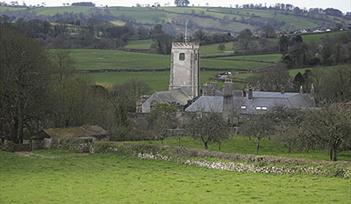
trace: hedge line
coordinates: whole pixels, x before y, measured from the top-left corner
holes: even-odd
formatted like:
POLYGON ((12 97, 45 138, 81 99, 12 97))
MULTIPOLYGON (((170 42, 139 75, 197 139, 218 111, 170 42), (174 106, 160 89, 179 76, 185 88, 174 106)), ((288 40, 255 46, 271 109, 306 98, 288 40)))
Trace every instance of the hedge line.
POLYGON ((216 152, 180 147, 176 147, 164 145, 142 144, 135 143, 97 142, 94 146, 94 152, 99 153, 113 153, 113 152, 135 156, 142 159, 148 159, 172 161, 188 165, 239 172, 267 173, 272 174, 302 174, 322 176, 338 177, 347 179, 351 178, 351 163, 342 161, 337 162, 323 161, 316 161, 273 156, 262 156, 226 153, 220 152, 216 152))

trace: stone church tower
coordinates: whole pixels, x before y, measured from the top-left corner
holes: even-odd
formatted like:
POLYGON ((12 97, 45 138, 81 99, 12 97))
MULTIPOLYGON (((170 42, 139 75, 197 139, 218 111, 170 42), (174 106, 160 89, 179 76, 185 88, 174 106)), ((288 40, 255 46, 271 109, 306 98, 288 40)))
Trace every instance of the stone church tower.
POLYGON ((170 77, 169 90, 181 89, 187 93, 187 94, 193 98, 199 96, 199 44, 190 42, 176 42, 172 44, 171 64, 170 77))

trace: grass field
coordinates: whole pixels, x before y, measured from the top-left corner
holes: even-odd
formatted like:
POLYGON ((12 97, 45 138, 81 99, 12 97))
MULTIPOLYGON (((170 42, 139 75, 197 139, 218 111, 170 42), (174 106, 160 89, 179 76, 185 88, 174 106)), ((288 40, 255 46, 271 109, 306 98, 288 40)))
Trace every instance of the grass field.
POLYGON ((88 70, 111 69, 148 69, 153 70, 169 68, 170 64, 170 57, 166 55, 162 55, 156 54, 145 53, 129 52, 117 50, 86 49, 67 49, 75 63, 75 68, 82 70, 88 70))
POLYGON ((0 151, 0 203, 13 204, 31 203, 36 204, 63 204, 80 203, 84 204, 107 203, 111 204, 118 203, 348 203, 350 196, 350 180, 335 178, 295 175, 297 176, 238 173, 192 167, 164 161, 157 161, 141 160, 114 154, 102 154, 86 155, 57 151, 43 152, 36 152, 32 155, 24 156, 0 151))
POLYGON ((320 42, 323 38, 330 37, 340 37, 347 34, 347 31, 338 31, 336 32, 319 33, 313 34, 308 34, 302 35, 303 39, 304 42, 311 43, 316 43, 320 42))
MULTIPOLYGON (((327 151, 318 151, 302 152, 296 151, 288 154, 288 150, 283 145, 273 138, 270 140, 267 138, 262 141, 260 153, 260 155, 269 155, 289 157, 303 158, 307 159, 318 160, 329 160, 329 156, 327 151)), ((221 147, 221 151, 228 153, 253 154, 256 154, 256 141, 253 137, 250 141, 248 137, 240 136, 235 136, 231 138, 224 141, 221 147)), ((192 139, 191 137, 183 137, 180 144, 185 147, 192 148, 204 149, 202 144, 200 141, 192 139)), ((338 160, 344 160, 351 161, 351 151, 346 151, 344 152, 338 152, 338 160)), ((171 137, 164 140, 164 144, 169 145, 178 146, 179 142, 178 138, 171 137)), ((217 144, 209 144, 209 150, 214 151, 219 151, 217 144)), ((146 141, 142 143, 147 143, 154 144, 152 143, 160 144, 162 141, 146 141)))
MULTIPOLYGON (((85 49, 70 49, 66 51, 68 51, 75 62, 75 67, 80 70, 90 70, 113 69, 119 70, 124 69, 124 70, 128 69, 132 70, 139 69, 144 69, 152 71, 152 70, 169 69, 170 65, 170 55, 163 55, 147 53, 129 52, 118 50, 85 49)), ((247 70, 259 68, 269 66, 271 63, 263 62, 258 62, 245 60, 239 61, 240 60, 220 59, 202 59, 199 65, 203 68, 209 68, 221 70, 247 70)), ((256 56, 251 55, 252 59, 256 56)), ((51 52, 55 52, 52 49, 51 52)))
POLYGON ((151 43, 152 45, 152 41, 151 39, 147 39, 145 40, 136 40, 128 41, 128 45, 126 46, 125 47, 125 48, 134 49, 139 49, 146 50, 150 49, 151 43))
MULTIPOLYGON (((65 6, 61 7, 46 7, 23 9, 24 12, 39 16, 53 16, 57 14, 71 13, 78 14, 82 13, 89 16, 99 13, 110 15, 119 18, 126 18, 138 24, 143 24, 146 26, 152 26, 156 24, 162 24, 171 23, 173 29, 182 32, 184 28, 182 25, 185 19, 190 19, 194 26, 190 30, 192 32, 198 29, 202 29, 207 32, 239 32, 244 29, 248 28, 254 31, 261 26, 254 26, 248 23, 244 23, 243 20, 249 20, 253 18, 262 19, 262 22, 268 22, 273 20, 283 23, 278 30, 285 31, 294 31, 300 29, 315 28, 324 24, 329 21, 335 23, 342 22, 347 24, 351 21, 345 19, 328 16, 319 19, 300 16, 296 16, 291 13, 287 14, 276 10, 248 9, 239 8, 209 7, 189 7, 185 8, 171 7, 152 8, 140 7, 96 7, 74 6, 65 6)), ((16 12, 19 8, 0 7, 0 12, 2 13, 12 11, 16 12)))
MULTIPOLYGON (((168 90, 169 78, 169 71, 162 72, 119 72, 91 73, 81 74, 81 76, 91 80, 92 81, 109 86, 113 85, 117 85, 121 84, 130 80, 141 80, 146 82, 150 87, 152 91, 157 91, 168 90)), ((215 76, 217 72, 211 71, 204 71, 200 73, 200 83, 202 84, 210 80, 211 77, 215 76)))
POLYGON ((274 63, 278 62, 281 58, 282 55, 280 54, 264 54, 260 55, 251 55, 235 56, 225 57, 217 58, 215 59, 232 60, 237 60, 254 61, 260 61, 270 63, 274 63))

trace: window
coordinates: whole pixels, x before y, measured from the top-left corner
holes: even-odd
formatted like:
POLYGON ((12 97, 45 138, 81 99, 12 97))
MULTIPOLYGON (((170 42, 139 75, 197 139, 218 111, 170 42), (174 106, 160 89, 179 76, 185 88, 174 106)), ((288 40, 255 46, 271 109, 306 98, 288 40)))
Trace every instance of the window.
POLYGON ((185 53, 180 53, 179 55, 179 59, 180 61, 184 61, 185 59, 185 53))
POLYGON ((263 108, 259 107, 256 107, 256 110, 261 110, 263 108))
POLYGON ((262 110, 267 110, 269 108, 265 107, 262 107, 262 110))
POLYGON ((248 107, 244 106, 241 106, 241 109, 246 109, 248 107))

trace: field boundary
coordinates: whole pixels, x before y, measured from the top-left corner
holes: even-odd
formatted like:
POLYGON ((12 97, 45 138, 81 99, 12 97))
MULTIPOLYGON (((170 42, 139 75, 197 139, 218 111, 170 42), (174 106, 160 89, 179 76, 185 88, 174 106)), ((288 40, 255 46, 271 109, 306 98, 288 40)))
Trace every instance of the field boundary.
POLYGON ((271 156, 261 156, 246 154, 239 154, 218 152, 187 148, 183 147, 178 147, 163 145, 146 144, 122 142, 98 142, 94 144, 94 152, 99 153, 119 153, 137 157, 141 159, 160 160, 164 160, 189 165, 201 167, 239 172, 277 174, 287 174, 291 175, 300 174, 331 177, 338 177, 347 179, 351 179, 351 162, 343 161, 334 162, 317 160, 318 161, 285 157, 271 156))

